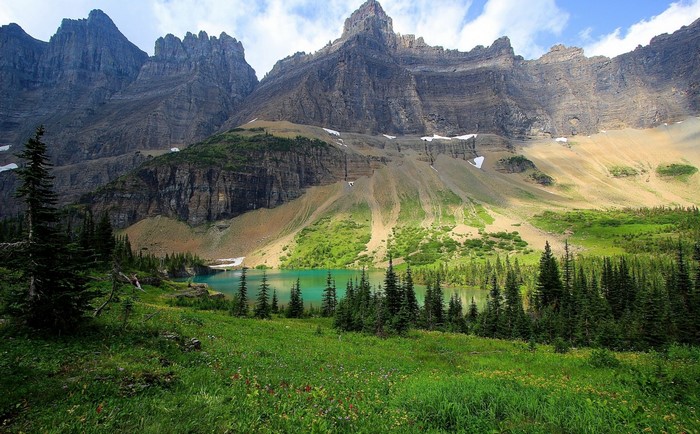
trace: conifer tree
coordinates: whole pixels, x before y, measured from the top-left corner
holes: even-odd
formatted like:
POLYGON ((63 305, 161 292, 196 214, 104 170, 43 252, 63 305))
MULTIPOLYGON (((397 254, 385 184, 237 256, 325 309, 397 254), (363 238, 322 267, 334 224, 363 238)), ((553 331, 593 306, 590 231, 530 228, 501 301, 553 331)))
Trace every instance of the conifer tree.
POLYGON ((235 316, 242 317, 246 317, 248 314, 247 284, 247 268, 243 266, 241 273, 237 294, 238 300, 238 307, 235 316))
POLYGON ((411 270, 409 265, 406 271, 403 281, 403 290, 405 297, 405 302, 407 306, 407 313, 409 320, 412 325, 417 325, 420 309, 415 292, 413 279, 411 270))
POLYGON ((287 307, 286 316, 288 318, 302 318, 304 313, 304 306, 301 291, 299 278, 296 282, 292 287, 290 293, 290 301, 287 307))
POLYGON ((432 295, 433 299, 432 298, 431 306, 433 310, 433 315, 432 315, 435 326, 439 328, 443 326, 445 322, 444 303, 444 297, 441 285, 441 277, 439 273, 435 279, 432 295))
POLYGON ((335 282, 332 278, 330 271, 328 271, 326 283, 326 287, 324 289, 322 302, 321 309, 321 315, 324 317, 330 317, 334 315, 337 303, 335 282))
POLYGON ((488 299, 486 308, 483 317, 481 333, 487 337, 498 338, 503 337, 503 318, 502 299, 499 285, 498 284, 497 278, 494 273, 491 277, 491 288, 488 299))
POLYGON ((509 268, 506 273, 504 316, 505 328, 506 335, 512 338, 525 338, 529 337, 529 329, 528 320, 523 308, 522 298, 516 276, 514 271, 509 268))
POLYGON ((268 298, 269 286, 267 282, 266 272, 264 270, 261 280, 254 310, 254 317, 261 319, 271 319, 271 309, 268 298))
POLYGON ((270 309, 272 314, 278 314, 279 312, 278 298, 276 293, 276 289, 274 287, 272 297, 270 309))
POLYGON ((392 258, 390 255, 389 260, 389 265, 385 274, 384 285, 384 290, 386 299, 387 309, 390 318, 391 318, 398 314, 401 307, 402 298, 400 289, 397 284, 397 277, 394 271, 392 258))
POLYGON ((455 293, 453 293, 448 304, 447 321, 449 326, 449 330, 453 332, 463 333, 467 333, 467 328, 465 320, 463 313, 463 308, 461 299, 459 295, 455 293))
POLYGON ((97 259, 100 263, 104 264, 111 263, 112 255, 115 245, 115 241, 112 226, 107 212, 104 212, 94 231, 94 247, 97 259))
POLYGON ((539 311, 547 307, 551 307, 553 311, 558 312, 560 308, 560 304, 563 292, 563 288, 557 263, 552 253, 550 245, 546 242, 544 251, 541 256, 539 264, 539 272, 536 284, 536 306, 539 311))
POLYGON ((479 314, 477 305, 474 297, 472 296, 468 311, 466 318, 468 327, 470 332, 474 333, 478 323, 478 318, 479 314))
POLYGON ((16 172, 21 182, 16 196, 23 199, 26 206, 25 216, 27 232, 24 247, 11 261, 15 262, 26 280, 26 288, 18 293, 9 294, 11 313, 24 320, 31 326, 43 328, 51 328, 57 331, 71 329, 83 318, 85 313, 90 308, 89 301, 97 295, 87 289, 83 261, 78 258, 79 253, 76 246, 72 244, 60 227, 58 212, 55 206, 57 201, 53 188, 46 144, 41 141, 44 131, 43 127, 38 127, 34 137, 28 140, 23 151, 16 156, 25 161, 16 172))

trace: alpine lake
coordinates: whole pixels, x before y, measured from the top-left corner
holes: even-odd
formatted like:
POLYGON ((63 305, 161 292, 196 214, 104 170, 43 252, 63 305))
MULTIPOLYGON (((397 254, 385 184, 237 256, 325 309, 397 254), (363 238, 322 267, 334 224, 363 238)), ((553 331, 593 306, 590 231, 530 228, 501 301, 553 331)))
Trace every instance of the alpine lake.
MULTIPOLYGON (((317 269, 293 270, 266 269, 268 270, 246 269, 247 296, 249 303, 254 303, 264 274, 269 286, 269 296, 275 289, 280 307, 289 303, 291 287, 298 279, 304 303, 307 309, 312 307, 316 308, 320 307, 323 292, 326 287, 329 271, 336 286, 336 292, 338 301, 344 297, 348 282, 359 282, 362 270, 338 269, 333 270, 317 269)), ((242 270, 227 270, 209 275, 200 275, 187 279, 177 279, 197 283, 206 283, 212 290, 224 293, 227 297, 231 297, 238 291, 242 270)), ((473 296, 480 309, 485 305, 488 292, 477 288, 464 288, 442 287, 444 298, 446 304, 452 294, 457 293, 461 298, 465 313, 473 296)), ((385 270, 365 271, 373 292, 384 284, 385 270)), ((418 302, 422 304, 427 286, 415 284, 414 286, 418 302)), ((403 274, 397 273, 400 279, 403 274)))

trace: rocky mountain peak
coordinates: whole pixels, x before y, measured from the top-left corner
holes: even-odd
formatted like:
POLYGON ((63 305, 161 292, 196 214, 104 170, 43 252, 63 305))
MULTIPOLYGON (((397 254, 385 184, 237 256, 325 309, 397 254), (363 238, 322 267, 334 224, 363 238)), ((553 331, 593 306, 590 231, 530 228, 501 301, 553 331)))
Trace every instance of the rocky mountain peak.
POLYGON ((377 0, 368 0, 362 5, 345 21, 342 39, 347 39, 356 34, 366 32, 378 32, 385 35, 394 35, 392 19, 387 15, 377 0))
POLYGON ((198 58, 209 57, 215 53, 226 53, 230 55, 244 57, 244 48, 240 42, 223 32, 218 38, 214 36, 209 37, 206 32, 201 31, 196 35, 189 31, 182 40, 170 34, 160 38, 156 41, 155 45, 154 58, 161 59, 181 60, 189 58, 198 58))

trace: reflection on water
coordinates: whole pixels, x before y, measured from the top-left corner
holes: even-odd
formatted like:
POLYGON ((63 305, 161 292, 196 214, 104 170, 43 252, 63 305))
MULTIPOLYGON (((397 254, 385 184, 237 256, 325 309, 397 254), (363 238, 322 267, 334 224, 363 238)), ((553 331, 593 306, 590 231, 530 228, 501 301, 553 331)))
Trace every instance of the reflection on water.
MULTIPOLYGON (((293 284, 299 279, 302 295, 307 308, 311 306, 320 307, 323 290, 326 286, 328 270, 313 269, 315 270, 266 270, 267 280, 270 287, 270 297, 272 293, 272 289, 276 289, 279 305, 285 305, 289 302, 290 290, 293 284)), ((240 280, 241 270, 228 271, 206 276, 196 276, 191 280, 196 283, 207 283, 211 289, 231 296, 237 292, 240 280)), ((450 296, 455 292, 461 296, 465 311, 473 296, 481 309, 485 303, 487 292, 479 289, 467 288, 443 288, 445 303, 449 301, 450 296)), ((360 279, 361 271, 340 269, 330 271, 332 278, 336 283, 338 300, 343 298, 348 281, 356 282, 360 279)), ((257 295, 258 288, 261 282, 263 274, 262 270, 250 269, 246 272, 249 303, 253 303, 257 295)), ((368 271, 366 272, 373 289, 377 288, 383 284, 385 271, 368 271)), ((415 285, 415 289, 418 300, 422 304, 426 287, 422 285, 415 285)))

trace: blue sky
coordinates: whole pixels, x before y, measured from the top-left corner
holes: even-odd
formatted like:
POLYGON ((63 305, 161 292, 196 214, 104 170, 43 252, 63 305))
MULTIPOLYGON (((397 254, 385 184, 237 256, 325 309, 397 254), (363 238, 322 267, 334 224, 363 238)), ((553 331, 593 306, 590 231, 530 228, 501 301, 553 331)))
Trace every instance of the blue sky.
MULTIPOLYGON (((379 0, 393 22, 396 33, 421 35, 428 44, 467 51, 478 45, 488 46, 500 36, 509 36, 516 53, 530 59, 539 57, 557 43, 584 48, 586 55, 605 55, 611 57, 647 44, 654 35, 671 32, 700 18, 700 0, 413 0, 379 0)), ((95 0, 0 0, 0 25, 15 22, 35 38, 46 41, 55 33, 63 18, 86 18, 90 10, 98 8, 108 14, 126 37, 146 52, 153 55, 154 40, 169 33, 182 38, 188 31, 196 33, 203 29, 211 36, 217 36, 223 31, 244 43, 247 61, 255 68, 259 79, 279 60, 298 51, 314 52, 341 35, 344 20, 365 1, 362 0, 95 0)))

